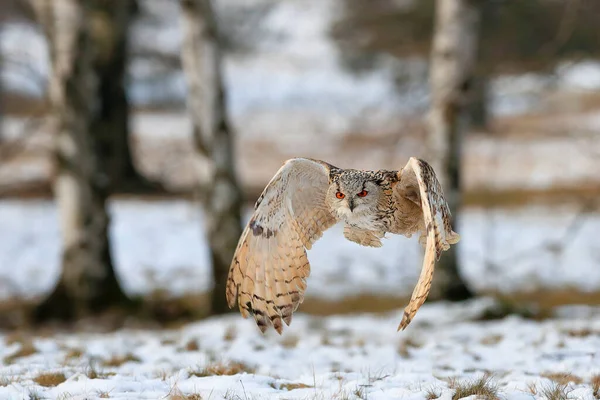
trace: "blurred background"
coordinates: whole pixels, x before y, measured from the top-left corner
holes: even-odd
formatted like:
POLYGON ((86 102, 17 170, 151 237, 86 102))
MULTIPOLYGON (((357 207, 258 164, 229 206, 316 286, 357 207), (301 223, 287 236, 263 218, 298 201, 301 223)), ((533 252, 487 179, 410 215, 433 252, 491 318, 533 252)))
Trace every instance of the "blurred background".
MULTIPOLYGON (((451 200, 461 241, 456 254, 445 255, 440 269, 466 285, 474 295, 494 295, 514 305, 527 304, 543 309, 562 304, 600 304, 600 61, 600 3, 595 0, 461 1, 393 0, 216 0, 211 8, 205 0, 3 0, 0 5, 1 108, 0 161, 0 326, 9 327, 51 319, 72 319, 117 308, 139 310, 160 321, 225 312, 222 284, 241 229, 262 189, 286 159, 299 156, 321 159, 340 167, 362 169, 401 169, 410 156, 422 157, 434 164, 451 200)), ((381 249, 364 248, 345 240, 336 225, 308 253, 313 268, 302 312, 326 314, 397 309, 409 298, 421 267, 422 250, 414 238, 390 237, 381 249)), ((443 289, 434 298, 449 297, 443 289)))

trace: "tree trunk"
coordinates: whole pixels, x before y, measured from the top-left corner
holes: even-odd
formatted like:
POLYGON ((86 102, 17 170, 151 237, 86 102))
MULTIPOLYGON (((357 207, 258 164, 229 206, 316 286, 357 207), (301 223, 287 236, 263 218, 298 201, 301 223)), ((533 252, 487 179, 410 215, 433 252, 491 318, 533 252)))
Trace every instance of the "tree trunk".
POLYGON ((58 205, 62 239, 62 274, 52 293, 38 308, 36 317, 39 321, 52 318, 71 319, 102 310, 126 300, 114 273, 108 237, 109 217, 106 210, 107 186, 108 181, 100 171, 95 151, 97 143, 91 132, 97 103, 96 97, 98 81, 93 68, 93 45, 91 41, 89 28, 90 0, 45 0, 38 2, 48 36, 51 59, 51 70, 49 95, 52 112, 55 139, 54 148, 55 172, 53 187, 58 205))
MULTIPOLYGON (((442 183, 456 226, 458 219, 461 200, 461 153, 463 138, 468 126, 468 116, 467 107, 473 86, 474 71, 477 51, 480 14, 480 5, 478 0, 436 0, 436 19, 431 58, 430 73, 431 106, 429 118, 429 134, 427 139, 431 162, 442 183)), ((459 274, 456 245, 441 258, 432 293, 439 298, 458 299, 469 297, 471 293, 459 274)))
POLYGON ((206 230, 211 256, 214 281, 212 300, 212 312, 216 314, 229 311, 225 296, 226 282, 228 271, 241 231, 241 217, 242 195, 236 179, 233 151, 233 136, 227 119, 225 96, 223 84, 221 56, 215 16, 210 0, 180 0, 184 31, 182 54, 182 63, 188 86, 188 107, 193 123, 193 135, 197 156, 197 170, 199 178, 199 186, 205 216, 206 230))
POLYGON ((90 15, 91 39, 95 50, 93 62, 93 67, 98 78, 97 95, 99 101, 92 125, 92 134, 97 137, 99 164, 110 180, 110 191, 143 191, 152 189, 152 185, 139 173, 134 166, 130 143, 129 103, 126 94, 126 71, 129 52, 129 29, 137 11, 136 0, 91 0, 91 11, 90 15))

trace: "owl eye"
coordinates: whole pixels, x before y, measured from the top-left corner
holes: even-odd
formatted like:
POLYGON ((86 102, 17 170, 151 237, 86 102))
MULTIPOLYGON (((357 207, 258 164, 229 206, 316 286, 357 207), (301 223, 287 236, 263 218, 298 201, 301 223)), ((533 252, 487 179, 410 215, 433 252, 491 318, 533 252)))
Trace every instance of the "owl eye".
POLYGON ((339 192, 336 193, 336 198, 341 199, 345 198, 345 195, 343 193, 339 192))
POLYGON ((364 197, 369 193, 365 190, 362 190, 361 192, 356 195, 359 197, 364 197))

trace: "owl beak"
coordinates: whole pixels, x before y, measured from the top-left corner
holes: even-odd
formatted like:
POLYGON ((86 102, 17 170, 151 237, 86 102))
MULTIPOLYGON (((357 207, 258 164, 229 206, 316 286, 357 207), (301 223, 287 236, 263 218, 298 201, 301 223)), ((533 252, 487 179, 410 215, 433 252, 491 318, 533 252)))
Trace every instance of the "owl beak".
POLYGON ((354 203, 352 199, 351 198, 348 202, 348 206, 351 212, 353 212, 354 208, 354 203))

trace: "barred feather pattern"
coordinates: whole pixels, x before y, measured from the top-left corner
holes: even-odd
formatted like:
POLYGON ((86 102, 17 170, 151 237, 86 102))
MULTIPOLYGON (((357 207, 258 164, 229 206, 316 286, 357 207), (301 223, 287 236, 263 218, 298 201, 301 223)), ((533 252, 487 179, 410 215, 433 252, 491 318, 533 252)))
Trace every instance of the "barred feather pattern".
MULTIPOLYGON (((448 250, 451 244, 459 242, 460 236, 452 230, 450 220, 450 211, 439 182, 432 167, 425 161, 411 157, 406 166, 398 173, 399 181, 396 193, 398 203, 407 208, 407 200, 420 204, 421 211, 418 220, 418 230, 422 231, 421 243, 425 245, 425 253, 421 272, 417 283, 414 289, 410 300, 404 311, 398 330, 404 330, 410 323, 428 296, 433 278, 435 263, 440 257, 443 251, 448 250)), ((401 213, 402 223, 406 222, 412 213, 401 213)), ((409 230, 415 229, 415 225, 411 225, 409 230)), ((413 219, 408 222, 414 224, 413 219)))
POLYGON ((423 160, 411 158, 401 171, 363 171, 338 168, 321 161, 304 158, 295 158, 287 161, 270 181, 256 203, 254 212, 241 236, 230 267, 226 291, 228 305, 233 308, 237 303, 243 318, 253 316, 262 333, 271 326, 281 335, 284 325, 292 322, 292 315, 303 301, 310 269, 306 251, 321 237, 324 231, 339 221, 344 221, 344 238, 364 246, 379 247, 386 232, 410 236, 415 233, 421 233, 420 242, 426 247, 421 273, 398 329, 405 329, 429 295, 435 264, 442 252, 458 241, 460 236, 451 230, 450 213, 440 185, 432 168, 423 160))
POLYGON ((292 314, 303 300, 306 287, 306 279, 311 272, 306 252, 325 230, 338 221, 325 204, 325 196, 329 186, 329 173, 331 166, 326 163, 309 159, 293 159, 286 162, 269 183, 257 201, 253 215, 244 230, 233 258, 229 273, 226 294, 229 306, 233 307, 237 301, 242 316, 247 317, 252 314, 258 326, 263 333, 271 325, 280 334, 283 329, 283 323, 290 325, 292 318, 292 314))

